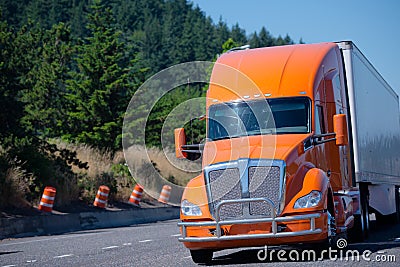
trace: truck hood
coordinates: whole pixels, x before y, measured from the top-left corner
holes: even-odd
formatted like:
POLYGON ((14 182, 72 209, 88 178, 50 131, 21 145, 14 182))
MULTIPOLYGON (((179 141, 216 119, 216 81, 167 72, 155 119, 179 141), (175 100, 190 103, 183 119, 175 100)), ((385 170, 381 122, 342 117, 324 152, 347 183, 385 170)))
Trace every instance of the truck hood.
POLYGON ((220 140, 218 141, 206 142, 203 153, 203 167, 217 163, 237 160, 241 158, 264 159, 279 159, 287 161, 287 157, 289 156, 291 151, 303 148, 302 142, 311 135, 309 134, 286 134, 282 135, 266 135, 248 136, 244 137, 220 140))

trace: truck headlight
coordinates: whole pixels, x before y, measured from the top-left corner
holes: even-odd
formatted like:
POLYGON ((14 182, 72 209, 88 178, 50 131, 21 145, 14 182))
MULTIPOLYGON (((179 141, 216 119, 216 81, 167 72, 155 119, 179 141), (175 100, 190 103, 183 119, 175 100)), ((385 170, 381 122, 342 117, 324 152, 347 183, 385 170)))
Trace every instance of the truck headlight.
POLYGON ((314 190, 308 194, 304 196, 297 199, 294 205, 295 210, 296 209, 303 208, 309 208, 317 206, 319 202, 320 202, 322 197, 322 193, 320 191, 314 190))
POLYGON ((201 216, 202 214, 200 207, 186 200, 183 200, 181 204, 181 211, 183 215, 188 216, 201 216))

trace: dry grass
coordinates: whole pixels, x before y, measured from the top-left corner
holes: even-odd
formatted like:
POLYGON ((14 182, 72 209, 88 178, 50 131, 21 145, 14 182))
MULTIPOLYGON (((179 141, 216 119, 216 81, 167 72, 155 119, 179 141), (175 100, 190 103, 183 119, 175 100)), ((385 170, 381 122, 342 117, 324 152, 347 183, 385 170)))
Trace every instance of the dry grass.
POLYGON ((70 144, 57 140, 56 144, 59 149, 67 149, 73 152, 76 152, 76 157, 82 162, 87 162, 88 169, 82 169, 72 164, 72 170, 80 176, 77 186, 80 190, 80 194, 81 198, 89 202, 93 201, 95 195, 100 185, 106 185, 110 187, 111 191, 109 200, 118 200, 127 199, 126 197, 134 181, 124 173, 120 173, 118 166, 123 166, 125 161, 122 152, 118 152, 113 155, 112 152, 92 147, 85 144, 70 144))
POLYGON ((22 167, 14 166, 9 168, 5 174, 4 181, 1 187, 0 192, 1 205, 0 206, 7 207, 25 208, 30 206, 30 204, 25 198, 25 194, 29 192, 30 178, 32 177, 27 175, 21 168, 22 167))
POLYGON ((67 149, 77 153, 77 157, 80 161, 84 162, 88 162, 89 169, 85 170, 81 169, 74 165, 72 166, 72 170, 77 173, 84 173, 90 177, 97 177, 103 173, 110 172, 112 165, 114 161, 112 155, 111 151, 102 151, 96 148, 94 148, 85 144, 69 144, 61 141, 57 141, 57 147, 60 149, 67 149))
MULTIPOLYGON (((124 152, 120 151, 114 154, 109 151, 104 151, 82 144, 68 144, 59 140, 53 141, 59 149, 67 149, 76 153, 76 157, 82 162, 87 162, 88 169, 81 169, 74 165, 71 166, 73 173, 67 172, 56 165, 51 167, 54 180, 50 181, 57 190, 56 199, 56 206, 68 205, 72 201, 82 199, 91 204, 99 186, 104 184, 110 186, 111 192, 109 200, 128 201, 136 182, 134 178, 151 178, 146 180, 152 181, 151 176, 160 176, 172 183, 183 186, 192 178, 199 174, 202 163, 176 159, 173 151, 168 150, 162 151, 157 148, 146 149, 141 146, 133 146, 126 151, 127 162, 125 161, 124 152), (128 171, 128 163, 133 176, 128 171)), ((0 146, 0 156, 3 160, 7 158, 8 169, 3 169, 0 179, 1 184, 0 195, 1 206, 25 207, 33 204, 37 204, 39 200, 40 188, 36 188, 35 199, 30 198, 33 194, 31 185, 35 182, 35 177, 24 170, 23 163, 10 161, 0 146)), ((154 186, 142 184, 146 188, 154 186)))
POLYGON ((136 177, 148 177, 155 175, 154 168, 159 172, 157 173, 167 180, 178 185, 185 186, 189 180, 199 174, 201 166, 201 162, 191 162, 187 160, 180 160, 175 158, 175 153, 167 149, 163 151, 157 148, 152 148, 146 149, 141 146, 135 145, 129 148, 124 154, 128 159, 126 163, 123 151, 119 151, 113 155, 110 151, 104 151, 85 145, 67 144, 57 140, 57 146, 61 149, 68 149, 77 153, 77 158, 82 162, 87 162, 89 167, 87 170, 72 166, 73 171, 81 176, 81 185, 84 189, 81 193, 82 198, 89 200, 94 196, 99 186, 103 184, 113 184, 115 188, 115 192, 111 197, 115 200, 127 201, 134 187, 136 177), (133 175, 133 178, 127 170, 127 162, 133 175))
POLYGON ((160 174, 164 178, 169 181, 178 185, 185 186, 188 181, 200 173, 201 163, 197 161, 193 162, 186 160, 180 160, 175 157, 175 153, 167 149, 163 151, 157 148, 150 148, 146 150, 143 146, 134 145, 128 149, 125 153, 131 168, 135 172, 134 176, 144 175, 141 172, 147 163, 151 161, 152 165, 147 168, 155 168, 160 174))

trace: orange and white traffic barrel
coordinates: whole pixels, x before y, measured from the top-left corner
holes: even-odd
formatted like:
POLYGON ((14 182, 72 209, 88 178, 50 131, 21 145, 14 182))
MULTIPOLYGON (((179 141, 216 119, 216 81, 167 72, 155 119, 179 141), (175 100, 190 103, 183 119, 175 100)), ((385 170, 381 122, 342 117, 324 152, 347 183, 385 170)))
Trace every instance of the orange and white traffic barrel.
POLYGON ((130 197, 129 202, 135 205, 139 205, 140 202, 143 194, 143 188, 140 184, 136 184, 133 191, 132 192, 130 197))
POLYGON ((168 203, 170 197, 171 191, 172 190, 171 186, 167 185, 164 185, 160 194, 158 201, 162 203, 168 203))
POLYGON ((96 195, 95 201, 94 201, 93 205, 100 208, 105 208, 107 203, 108 198, 110 190, 108 186, 103 185, 101 186, 100 186, 96 195))
POLYGON ((50 187, 49 186, 45 187, 38 209, 45 212, 52 212, 54 201, 56 193, 56 189, 54 187, 50 187))

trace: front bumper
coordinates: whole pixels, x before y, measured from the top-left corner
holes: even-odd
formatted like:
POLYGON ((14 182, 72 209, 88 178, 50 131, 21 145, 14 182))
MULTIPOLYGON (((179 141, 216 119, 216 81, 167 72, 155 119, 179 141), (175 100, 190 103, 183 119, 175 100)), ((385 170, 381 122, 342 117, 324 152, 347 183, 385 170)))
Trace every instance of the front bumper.
POLYGON ((181 227, 182 236, 178 240, 182 242, 207 242, 224 241, 237 240, 260 239, 291 237, 318 234, 322 233, 322 229, 316 227, 316 219, 321 218, 321 213, 316 213, 281 217, 277 217, 275 208, 272 201, 266 198, 254 198, 250 199, 226 200, 219 203, 216 208, 216 215, 215 221, 187 222, 181 222, 177 225, 181 227), (242 203, 248 203, 251 202, 263 202, 270 206, 272 211, 272 217, 256 217, 246 216, 245 218, 241 218, 225 220, 221 220, 219 214, 220 210, 223 205, 242 203), (223 229, 224 226, 240 225, 249 225, 252 224, 271 224, 271 227, 269 231, 263 231, 266 233, 253 233, 255 234, 242 233, 230 235, 226 233, 223 229), (308 222, 309 228, 296 231, 283 231, 279 225, 279 224, 292 223, 296 221, 302 221, 302 225, 308 222), (206 236, 188 236, 188 228, 190 231, 190 228, 195 228, 199 229, 204 228, 211 229, 215 228, 214 234, 206 236))

